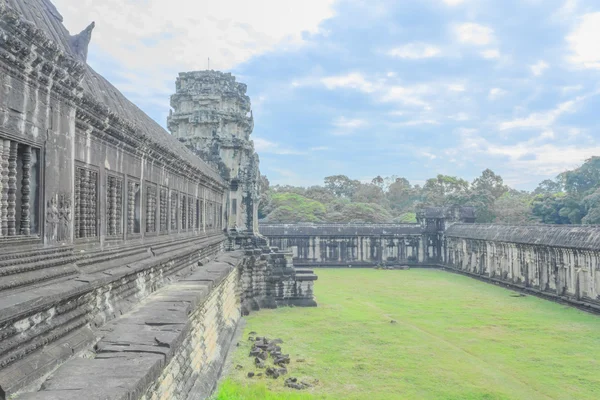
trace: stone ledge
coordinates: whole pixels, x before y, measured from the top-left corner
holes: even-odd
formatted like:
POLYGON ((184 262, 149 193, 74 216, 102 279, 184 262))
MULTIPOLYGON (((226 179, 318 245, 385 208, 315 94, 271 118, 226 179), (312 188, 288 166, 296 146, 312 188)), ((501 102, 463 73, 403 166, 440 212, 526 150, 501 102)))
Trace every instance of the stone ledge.
MULTIPOLYGON (((191 243, 188 248, 177 248, 164 254, 112 269, 109 275, 105 272, 84 276, 65 282, 58 283, 25 293, 32 299, 14 305, 15 299, 3 299, 9 306, 0 311, 0 365, 0 390, 9 394, 28 386, 60 364, 90 344, 95 339, 84 333, 89 329, 103 324, 129 310, 142 299, 167 283, 184 277, 195 269, 199 260, 221 250, 223 243, 223 236, 191 243)), ((206 280, 217 280, 218 276, 209 275, 206 280)))
MULTIPOLYGON (((99 338, 93 358, 76 358, 66 363, 44 382, 40 391, 35 393, 26 393, 16 398, 25 400, 72 400, 85 398, 91 400, 133 399, 141 397, 150 385, 157 380, 191 330, 191 316, 200 309, 211 293, 215 291, 232 272, 237 273, 236 268, 230 264, 237 258, 229 254, 222 259, 218 259, 187 277, 156 292, 130 312, 104 326, 98 333, 99 338)), ((238 253, 238 263, 242 263, 241 253, 238 253)))

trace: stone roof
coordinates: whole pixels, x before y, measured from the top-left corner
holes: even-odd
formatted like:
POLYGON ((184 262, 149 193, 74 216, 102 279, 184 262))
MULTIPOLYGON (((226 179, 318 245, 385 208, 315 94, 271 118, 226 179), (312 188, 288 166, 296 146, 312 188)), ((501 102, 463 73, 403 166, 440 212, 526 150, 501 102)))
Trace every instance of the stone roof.
MULTIPOLYGON (((107 80, 86 64, 86 69, 82 85, 85 93, 92 96, 95 100, 107 107, 111 112, 133 125, 148 137, 149 141, 172 152, 183 161, 196 168, 208 177, 222 183, 222 177, 211 167, 195 155, 181 143, 128 99, 107 80)), ((23 18, 31 22, 57 44, 64 53, 76 59, 81 60, 71 47, 71 35, 63 24, 63 18, 54 5, 48 0, 4 0, 9 6, 22 14, 23 18)), ((168 98, 164 100, 167 106, 168 98)))
POLYGON ((447 229, 446 236, 490 241, 536 245, 552 246, 586 250, 591 250, 598 251, 600 248, 600 227, 596 226, 550 225, 539 225, 519 226, 488 224, 455 224, 447 229))
POLYGON ((259 224, 259 233, 267 237, 280 236, 358 236, 401 235, 418 235, 422 233, 420 224, 259 224))

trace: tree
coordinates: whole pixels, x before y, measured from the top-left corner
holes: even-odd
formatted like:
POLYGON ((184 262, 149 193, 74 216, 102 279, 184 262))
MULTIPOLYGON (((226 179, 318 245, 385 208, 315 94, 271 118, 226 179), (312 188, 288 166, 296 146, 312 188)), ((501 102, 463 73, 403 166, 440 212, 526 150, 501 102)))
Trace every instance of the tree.
POLYGON ((552 180, 549 179, 542 181, 534 191, 534 194, 538 195, 539 194, 555 194, 559 193, 563 191, 562 184, 557 180, 552 180))
POLYGON ((531 204, 533 197, 530 193, 523 191, 519 191, 511 189, 496 200, 493 206, 493 212, 495 216, 495 223, 514 224, 524 224, 534 222, 531 212, 531 204))
POLYGON ((274 193, 271 200, 273 208, 265 220, 269 222, 287 223, 308 222, 322 222, 326 214, 326 208, 322 203, 315 201, 294 193, 274 193))
POLYGON ((306 197, 318 201, 324 204, 327 204, 331 202, 335 199, 335 195, 328 189, 324 187, 320 186, 312 186, 307 188, 303 195, 306 197))
POLYGON ((351 198, 360 182, 356 180, 350 180, 347 176, 343 175, 336 175, 324 178, 325 183, 325 187, 331 191, 335 196, 340 197, 351 198))
POLYGON ((395 182, 388 187, 387 198, 391 208, 400 212, 407 211, 414 211, 414 203, 419 200, 419 191, 412 187, 409 181, 404 178, 396 178, 395 182))
POLYGON ((583 224, 600 224, 600 189, 597 189, 595 192, 585 197, 583 201, 586 213, 585 217, 581 220, 583 224))
POLYGON ((481 176, 474 180, 470 188, 467 204, 477 209, 477 222, 482 223, 490 223, 495 221, 496 217, 493 206, 497 199, 507 192, 508 188, 504 183, 502 177, 495 174, 491 169, 487 169, 482 172, 481 176))
POLYGON ((468 182, 459 178, 440 174, 435 178, 427 180, 423 188, 424 202, 426 205, 435 206, 441 206, 453 204, 463 205, 467 200, 469 186, 468 182))
POLYGON ((360 203, 373 203, 378 204, 383 206, 385 202, 385 195, 381 187, 373 184, 368 184, 358 183, 351 197, 353 202, 360 203))
POLYGON ((505 193, 508 191, 508 187, 504 183, 502 177, 496 174, 490 169, 487 169, 482 172, 481 176, 475 179, 470 187, 474 191, 486 191, 490 193, 494 199, 498 199, 505 193))
POLYGON ((358 223, 387 223, 391 221, 392 217, 387 210, 377 204, 369 203, 348 203, 339 211, 337 211, 328 215, 329 222, 358 223))
POLYGON ((582 166, 572 171, 568 171, 564 174, 565 188, 568 193, 575 195, 588 195, 595 191, 600 185, 600 157, 592 157, 585 162, 582 166))
POLYGON ((271 198, 270 183, 267 177, 261 174, 259 178, 259 182, 258 186, 260 195, 258 209, 258 219, 264 219, 272 211, 271 204, 271 198))

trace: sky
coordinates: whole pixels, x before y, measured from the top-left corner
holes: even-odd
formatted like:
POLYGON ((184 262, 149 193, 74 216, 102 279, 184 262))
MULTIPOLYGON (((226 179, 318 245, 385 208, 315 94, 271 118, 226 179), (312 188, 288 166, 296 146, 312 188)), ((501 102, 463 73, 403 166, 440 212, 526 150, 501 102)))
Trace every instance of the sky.
POLYGON ((578 166, 593 155, 600 155, 600 0, 333 0, 103 0, 54 0, 72 34, 81 31, 92 21, 97 22, 87 62, 161 125, 165 125, 178 72, 207 69, 210 57, 210 68, 231 72, 247 86, 255 118, 253 140, 261 161, 261 170, 273 184, 309 185, 322 184, 325 176, 341 174, 367 182, 376 176, 401 176, 418 185, 440 173, 472 180, 488 167, 502 176, 511 187, 531 191, 541 181, 578 166))

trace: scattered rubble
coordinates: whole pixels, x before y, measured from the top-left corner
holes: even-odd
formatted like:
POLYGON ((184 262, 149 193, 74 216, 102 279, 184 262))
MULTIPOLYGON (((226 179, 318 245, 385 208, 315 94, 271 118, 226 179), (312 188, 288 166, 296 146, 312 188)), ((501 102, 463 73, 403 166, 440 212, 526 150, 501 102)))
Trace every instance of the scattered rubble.
POLYGON ((285 381, 285 386, 291 388, 298 390, 303 390, 313 386, 308 383, 298 381, 297 378, 287 378, 285 381))
MULTIPOLYGON (((291 362, 291 358, 289 354, 283 354, 282 349, 280 345, 285 342, 279 338, 271 340, 266 337, 255 336, 257 332, 250 332, 248 340, 252 342, 252 346, 249 353, 249 357, 253 357, 255 366, 260 369, 265 369, 264 376, 274 379, 278 379, 281 376, 288 374, 288 366, 291 362), (272 362, 272 366, 266 366, 270 359, 272 362)), ((291 388, 298 390, 303 390, 313 386, 309 383, 298 381, 298 378, 290 377, 285 380, 285 386, 291 388)), ((256 373, 252 372, 248 372, 247 377, 250 378, 263 376, 262 372, 256 373)), ((297 359, 296 362, 301 363, 307 361, 304 359, 297 359)), ((242 369, 242 365, 238 365, 235 369, 242 369)))

